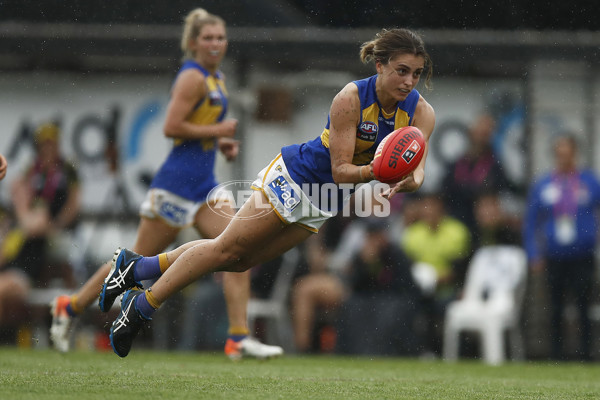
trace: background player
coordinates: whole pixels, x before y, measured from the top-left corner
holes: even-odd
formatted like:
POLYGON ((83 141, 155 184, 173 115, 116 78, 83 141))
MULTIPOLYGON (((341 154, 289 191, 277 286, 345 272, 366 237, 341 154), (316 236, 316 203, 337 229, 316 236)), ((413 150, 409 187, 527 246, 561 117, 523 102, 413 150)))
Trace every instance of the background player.
MULTIPOLYGON (((227 109, 227 94, 223 74, 218 70, 227 48, 226 26, 224 20, 201 9, 195 9, 188 14, 185 20, 181 42, 181 47, 184 53, 184 61, 173 85, 163 131, 167 137, 174 139, 173 149, 155 177, 140 210, 141 218, 133 250, 141 254, 151 256, 159 253, 175 240, 178 233, 186 226, 193 225, 204 238, 213 238, 219 235, 227 225, 234 211, 227 203, 220 210, 222 214, 215 213, 206 205, 216 199, 206 197, 217 184, 213 172, 217 148, 231 161, 238 155, 239 143, 233 139, 238 121, 224 119, 227 109), (168 211, 178 209, 177 214, 168 211)), ((245 355, 263 358, 281 355, 283 351, 281 347, 264 345, 248 335, 246 308, 250 293, 250 279, 247 273, 225 273, 223 282, 230 329, 224 352, 233 360, 245 355)), ((73 318, 80 313, 98 297, 104 279, 110 273, 110 264, 105 264, 89 279, 74 296, 59 296, 52 305, 53 323, 51 329, 51 337, 55 346, 62 351, 68 350, 70 328, 73 318)), ((104 312, 110 309, 116 297, 103 291, 100 295, 100 307, 104 312)), ((134 285, 141 286, 142 276, 132 276, 134 285)), ((113 276, 107 283, 118 287, 121 282, 113 276)))

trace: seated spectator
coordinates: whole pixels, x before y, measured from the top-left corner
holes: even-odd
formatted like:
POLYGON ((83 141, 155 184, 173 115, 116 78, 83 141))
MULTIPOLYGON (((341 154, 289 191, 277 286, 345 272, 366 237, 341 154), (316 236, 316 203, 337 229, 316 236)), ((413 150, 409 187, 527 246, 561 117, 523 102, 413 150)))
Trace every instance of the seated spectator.
POLYGON ((401 243, 402 248, 413 263, 426 263, 435 269, 437 280, 433 295, 425 298, 424 306, 429 326, 425 329, 425 353, 441 354, 441 326, 446 305, 456 297, 458 288, 462 288, 471 245, 471 235, 465 224, 448 215, 441 197, 433 192, 423 196, 419 202, 421 206, 420 219, 405 228, 401 243))
MULTIPOLYGON (((75 168, 63 159, 59 150, 59 128, 53 124, 43 124, 35 132, 36 155, 34 161, 22 177, 15 179, 12 190, 12 201, 14 206, 15 224, 9 231, 2 244, 3 254, 3 263, 0 267, 0 310, 4 309, 3 303, 18 300, 22 301, 26 298, 31 287, 45 286, 54 278, 62 278, 67 280, 66 285, 74 286, 74 280, 72 272, 68 266, 53 264, 49 247, 51 240, 63 231, 74 227, 80 207, 78 178, 75 168)), ((0 314, 0 324, 5 323, 8 316, 0 314)))
POLYGON ((350 290, 346 277, 347 268, 360 249, 364 239, 364 229, 361 223, 356 222, 355 209, 363 206, 382 209, 381 198, 373 188, 365 185, 362 189, 357 191, 352 198, 348 207, 344 212, 349 214, 351 218, 345 218, 341 213, 327 221, 321 229, 319 234, 309 238, 303 247, 304 261, 304 269, 293 288, 291 305, 295 336, 295 345, 298 352, 322 351, 333 352, 335 347, 335 333, 327 334, 327 330, 332 330, 338 318, 338 311, 348 296, 350 290), (326 334, 320 335, 321 327, 326 334))
POLYGON ((337 228, 338 217, 334 217, 322 227, 323 234, 311 236, 304 244, 305 273, 297 279, 292 292, 292 315, 294 331, 294 336, 296 351, 302 353, 314 351, 320 346, 315 343, 316 320, 319 314, 328 314, 336 312, 347 295, 347 290, 344 283, 338 274, 330 268, 331 247, 327 245, 328 232, 336 231, 339 238, 342 234, 337 228))
POLYGON ((8 267, 9 263, 13 260, 22 247, 23 239, 22 233, 19 229, 15 229, 15 224, 13 216, 6 210, 2 209, 0 212, 0 236, 3 240, 0 244, 0 327, 8 325, 15 327, 13 323, 19 323, 22 319, 17 317, 23 313, 23 306, 30 286, 30 282, 21 269, 8 267))
MULTIPOLYGON (((171 328, 174 322, 174 313, 177 309, 182 310, 181 316, 177 315, 176 319, 180 322, 180 332, 177 344, 177 351, 189 351, 208 350, 215 351, 222 350, 223 342, 227 338, 228 330, 228 324, 225 298, 223 292, 222 273, 206 277, 187 288, 182 295, 174 298, 175 301, 167 305, 173 312, 167 314, 163 313, 163 324, 171 328)), ((166 336, 163 345, 155 348, 170 348, 171 336, 166 336)))
POLYGON ((474 212, 476 228, 473 232, 473 244, 472 248, 473 252, 477 249, 484 246, 505 244, 508 245, 521 245, 520 230, 514 227, 513 223, 502 208, 500 198, 496 192, 484 192, 479 195, 476 200, 474 206, 474 212))
POLYGON ((356 221, 362 228, 364 237, 346 271, 348 294, 339 316, 338 327, 339 336, 337 351, 341 353, 379 355, 416 355, 418 350, 418 342, 414 332, 414 325, 421 300, 419 291, 413 280, 411 272, 411 261, 397 245, 390 241, 389 222, 386 218, 371 217, 363 221, 356 221))

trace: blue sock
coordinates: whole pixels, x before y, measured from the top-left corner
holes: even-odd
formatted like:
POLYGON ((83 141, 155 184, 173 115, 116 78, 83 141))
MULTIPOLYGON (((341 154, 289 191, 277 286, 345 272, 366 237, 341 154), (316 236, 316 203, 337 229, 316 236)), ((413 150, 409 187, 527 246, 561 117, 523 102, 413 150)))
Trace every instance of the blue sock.
POLYGON ((239 342, 247 337, 249 335, 229 335, 229 338, 233 340, 235 342, 239 342))
POLYGON ((136 263, 134 271, 134 279, 139 282, 140 281, 156 278, 160 277, 161 271, 159 260, 159 256, 154 256, 150 257, 143 257, 136 263))
POLYGON ((135 302, 135 307, 138 312, 142 315, 142 317, 148 320, 151 320, 153 315, 156 310, 149 303, 146 298, 145 294, 143 294, 136 297, 135 302))
POLYGON ((73 309, 71 305, 71 303, 70 303, 66 306, 66 310, 67 314, 71 317, 75 317, 79 315, 73 310, 73 309))

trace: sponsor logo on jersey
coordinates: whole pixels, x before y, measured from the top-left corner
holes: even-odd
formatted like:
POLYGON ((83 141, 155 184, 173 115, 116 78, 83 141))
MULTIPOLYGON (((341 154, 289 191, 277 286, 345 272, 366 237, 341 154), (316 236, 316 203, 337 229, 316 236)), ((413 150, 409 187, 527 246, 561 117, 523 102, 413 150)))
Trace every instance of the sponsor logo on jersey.
POLYGON ((212 106, 220 106, 223 104, 223 100, 221 94, 216 90, 212 90, 214 91, 210 91, 208 95, 209 103, 212 106))

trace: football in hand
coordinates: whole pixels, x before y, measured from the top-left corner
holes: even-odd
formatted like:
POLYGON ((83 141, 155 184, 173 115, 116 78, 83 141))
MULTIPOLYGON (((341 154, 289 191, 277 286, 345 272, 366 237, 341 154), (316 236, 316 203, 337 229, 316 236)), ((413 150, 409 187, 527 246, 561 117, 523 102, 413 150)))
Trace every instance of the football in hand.
POLYGON ((376 179, 384 183, 396 183, 402 180, 402 178, 411 173, 419 164, 422 159, 425 149, 425 140, 421 131, 417 128, 413 126, 408 126, 396 130, 385 137, 380 143, 375 153, 373 163, 373 172, 376 179))

